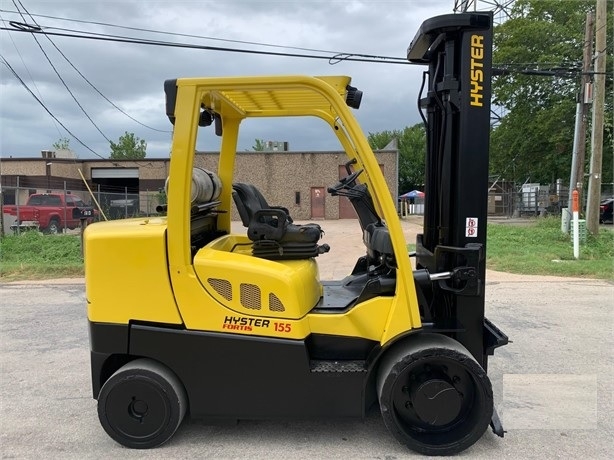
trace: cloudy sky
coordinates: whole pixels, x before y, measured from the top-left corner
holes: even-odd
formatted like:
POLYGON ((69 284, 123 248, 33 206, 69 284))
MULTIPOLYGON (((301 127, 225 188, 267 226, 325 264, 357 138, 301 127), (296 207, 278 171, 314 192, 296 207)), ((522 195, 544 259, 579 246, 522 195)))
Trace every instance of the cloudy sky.
MULTIPOLYGON (((147 158, 167 157, 170 149, 171 127, 165 115, 163 85, 164 79, 180 77, 283 74, 350 75, 354 85, 364 92, 361 109, 354 112, 366 133, 402 128, 419 122, 416 101, 423 68, 406 65, 342 62, 332 65, 325 60, 160 47, 51 36, 51 40, 79 71, 107 98, 141 124, 134 121, 115 108, 94 90, 70 65, 44 35, 36 35, 38 41, 76 99, 99 129, 92 124, 61 82, 31 33, 1 31, 0 36, 0 54, 52 113, 87 146, 103 157, 109 157, 109 144, 105 137, 115 141, 127 130, 148 142, 147 158)), ((420 25, 426 18, 452 12, 455 0, 330 0, 324 1, 294 0, 261 1, 257 0, 178 1, 116 0, 0 0, 1 27, 11 27, 9 21, 36 23, 48 32, 99 33, 220 47, 333 56, 336 52, 402 57, 420 25), (329 51, 325 53, 251 45, 242 41, 329 51), (180 36, 134 30, 146 29, 193 36, 180 36), (15 13, 18 6, 24 16, 15 13), (93 23, 113 24, 121 27, 93 23)), ((60 138, 70 138, 70 147, 82 158, 97 157, 54 121, 14 75, 0 57, 0 157, 36 157, 60 138)), ((340 148, 337 142, 320 120, 291 119, 280 122, 269 120, 251 120, 243 126, 239 146, 241 150, 251 149, 255 139, 288 141, 292 150, 323 150, 340 148)), ((217 150, 220 141, 211 133, 199 135, 199 149, 217 150)))

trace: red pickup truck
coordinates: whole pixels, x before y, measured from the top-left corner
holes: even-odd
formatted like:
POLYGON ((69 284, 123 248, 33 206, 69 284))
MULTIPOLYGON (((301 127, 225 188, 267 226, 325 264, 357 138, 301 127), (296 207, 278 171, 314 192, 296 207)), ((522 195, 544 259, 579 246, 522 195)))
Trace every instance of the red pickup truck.
POLYGON ((55 234, 60 232, 64 228, 74 229, 79 226, 81 218, 87 218, 89 224, 98 213, 92 207, 86 206, 84 202, 78 197, 73 195, 53 194, 32 194, 25 205, 18 206, 14 205, 5 205, 2 212, 15 217, 15 221, 11 228, 31 229, 34 228, 42 231, 46 233, 55 234))

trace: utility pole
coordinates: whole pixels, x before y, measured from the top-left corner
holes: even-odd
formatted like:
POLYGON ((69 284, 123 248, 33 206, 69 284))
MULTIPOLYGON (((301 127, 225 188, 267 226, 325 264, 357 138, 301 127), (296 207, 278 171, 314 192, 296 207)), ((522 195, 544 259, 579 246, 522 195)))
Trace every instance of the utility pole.
POLYGON ((604 113, 606 58, 606 19, 607 9, 606 0, 597 0, 595 46, 595 82, 592 124, 592 152, 590 169, 586 219, 587 223, 587 230, 592 234, 599 234, 599 206, 600 202, 603 145, 604 113))
MULTIPOLYGON (((594 20, 594 15, 592 11, 586 16, 583 52, 583 59, 582 72, 576 108, 576 114, 571 168, 567 212, 571 214, 571 199, 573 190, 577 190, 580 197, 578 201, 579 207, 578 211, 581 215, 582 209, 582 199, 584 179, 586 146, 586 132, 588 117, 589 99, 591 95, 589 89, 590 81, 591 83, 590 73, 592 61, 592 52, 594 20)), ((562 216, 562 228, 563 232, 568 233, 571 219, 569 219, 570 214, 567 216, 562 216)))
POLYGON ((580 94, 581 116, 578 139, 574 139, 577 147, 577 159, 575 175, 577 184, 573 184, 579 193, 579 213, 582 214, 583 202, 582 196, 584 192, 583 191, 585 165, 586 143, 586 132, 588 121, 589 106, 590 102, 588 99, 589 95, 587 90, 591 81, 590 74, 592 59, 592 47, 594 35, 594 14, 591 10, 587 15, 586 21, 585 38, 583 57, 583 64, 580 94))

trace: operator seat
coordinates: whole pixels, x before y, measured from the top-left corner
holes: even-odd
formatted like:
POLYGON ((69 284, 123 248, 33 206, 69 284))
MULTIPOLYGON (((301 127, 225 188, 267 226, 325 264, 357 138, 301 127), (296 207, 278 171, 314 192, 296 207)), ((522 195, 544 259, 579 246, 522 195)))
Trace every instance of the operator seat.
POLYGON ((235 183, 233 187, 233 198, 243 224, 248 229, 247 234, 252 243, 252 254, 257 257, 273 260, 304 259, 314 257, 329 251, 330 247, 326 244, 321 245, 317 244, 323 233, 321 227, 314 223, 299 225, 294 224, 287 209, 282 207, 271 207, 257 188, 251 184, 235 183))

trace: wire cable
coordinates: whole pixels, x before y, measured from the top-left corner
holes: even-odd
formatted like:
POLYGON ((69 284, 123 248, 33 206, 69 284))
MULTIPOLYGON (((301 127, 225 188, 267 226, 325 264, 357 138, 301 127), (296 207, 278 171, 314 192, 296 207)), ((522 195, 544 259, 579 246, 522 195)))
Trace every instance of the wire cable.
MULTIPOLYGON (((71 22, 93 25, 98 25, 135 31, 190 38, 241 44, 284 49, 291 49, 301 51, 305 51, 338 55, 346 55, 354 53, 345 53, 337 51, 317 49, 267 43, 222 38, 182 33, 135 27, 125 26, 109 23, 93 21, 80 20, 55 16, 35 14, 34 16, 71 22)), ((0 8, 0 12, 15 13, 14 11, 2 10, 0 8)), ((405 60, 405 58, 388 57, 391 59, 405 60)))
MULTIPOLYGON (((343 61, 376 62, 386 63, 409 64, 404 57, 382 56, 359 53, 349 53, 309 48, 240 40, 226 39, 215 37, 156 30, 144 28, 124 26, 116 24, 94 21, 81 20, 49 15, 36 14, 31 16, 40 17, 78 23, 111 27, 135 31, 209 40, 258 46, 324 53, 334 53, 333 57, 304 55, 289 53, 268 53, 263 51, 226 48, 210 47, 211 50, 234 52, 242 52, 258 54, 269 54, 293 57, 300 57, 322 59, 328 59, 331 65, 343 61)), ((493 68, 493 75, 499 75, 505 73, 512 73, 536 75, 570 77, 574 76, 578 71, 574 68, 568 69, 556 63, 515 63, 513 64, 501 64, 500 67, 493 68), (524 67, 543 67, 539 70, 530 68, 516 71, 509 69, 513 66, 524 67), (544 70, 543 66, 551 66, 544 70)), ((190 48, 199 48, 199 45, 183 44, 170 42, 148 41, 132 37, 116 36, 108 34, 97 34, 80 30, 51 27, 44 27, 45 30, 56 30, 103 37, 118 37, 117 41, 124 40, 135 40, 135 43, 146 44, 153 44, 157 43, 161 46, 174 46, 190 48)), ((13 27, 32 27, 24 21, 21 25, 13 20, 13 27)), ((0 9, 0 12, 16 14, 16 11, 0 9)), ((46 33, 42 28, 38 28, 41 33, 46 33)), ((77 38, 92 38, 80 36, 77 38)), ((208 49, 205 45, 201 49, 208 49)), ((504 8, 508 5, 502 4, 504 8)))
POLYGON ((95 155, 102 159, 108 160, 99 154, 91 148, 86 144, 63 124, 46 106, 41 99, 39 99, 36 95, 28 86, 8 62, 4 56, 0 54, 0 58, 1 58, 3 62, 11 72, 18 80, 21 84, 34 98, 53 119, 80 144, 95 155))
MULTIPOLYGON (((154 128, 143 123, 128 114, 109 99, 88 79, 83 74, 60 49, 49 36, 45 35, 47 39, 72 68, 82 77, 89 86, 118 111, 138 124, 151 130, 159 132, 170 133, 171 131, 154 128)), ((36 26, 40 27, 30 12, 26 9, 21 0, 17 0, 21 6, 21 7, 30 17, 36 26)), ((25 20, 25 19, 19 11, 20 16, 25 20)), ((12 1, 15 5, 15 1, 12 1)))
MULTIPOLYGON (((24 60, 22 55, 17 46, 11 34, 9 33, 9 37, 22 63, 33 85, 41 100, 43 100, 43 96, 34 79, 29 69, 24 60)), ((58 126, 54 120, 54 125, 60 137, 63 135, 58 126)), ((5 19, 0 16, 0 20, 5 24, 5 19)))
POLYGON ((111 142, 110 140, 102 131, 87 112, 70 89, 51 60, 38 40, 33 33, 33 37, 41 51, 59 79, 62 83, 65 88, 71 96, 77 105, 85 115, 92 124, 105 139, 107 142, 111 142))
POLYGON ((351 53, 338 53, 332 56, 307 54, 278 52, 237 48, 220 47, 187 43, 163 41, 109 34, 96 33, 79 30, 50 27, 42 27, 16 21, 10 21, 11 28, 0 27, 0 30, 10 30, 38 34, 112 42, 126 43, 179 48, 241 53, 249 54, 316 59, 324 59, 333 64, 343 61, 410 65, 420 65, 408 61, 404 58, 351 53), (57 30, 60 32, 51 32, 57 30))
MULTIPOLYGON (((71 96, 77 105, 85 115, 92 124, 105 139, 107 142, 111 142, 110 140, 102 131, 87 112, 70 89, 65 81, 62 77, 57 69, 34 34, 32 36, 46 59, 65 88, 71 96)), ((15 0, 12 0, 16 8, 18 8, 15 0)), ((37 23, 35 27, 40 28, 37 23)))
MULTIPOLYGON (((76 38, 114 42, 179 48, 251 54, 284 57, 291 57, 313 59, 327 59, 331 65, 344 61, 373 63, 411 65, 421 65, 423 64, 406 61, 406 58, 374 55, 359 53, 338 53, 332 56, 295 53, 289 53, 237 48, 220 47, 187 43, 163 41, 118 35, 88 32, 76 29, 69 29, 53 27, 41 27, 15 21, 10 21, 10 28, 0 26, 0 30, 9 30, 72 38, 76 38)), ((514 68, 522 66, 544 66, 544 63, 524 63, 522 64, 503 64, 499 67, 493 67, 493 76, 511 73, 532 75, 555 76, 569 78, 575 77, 580 70, 575 67, 567 68, 555 63, 548 63, 549 67, 541 70, 528 68, 520 69, 514 68)))

